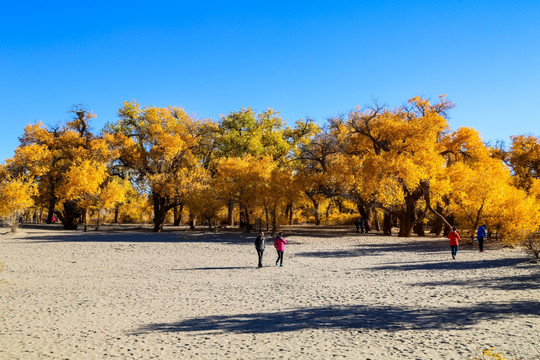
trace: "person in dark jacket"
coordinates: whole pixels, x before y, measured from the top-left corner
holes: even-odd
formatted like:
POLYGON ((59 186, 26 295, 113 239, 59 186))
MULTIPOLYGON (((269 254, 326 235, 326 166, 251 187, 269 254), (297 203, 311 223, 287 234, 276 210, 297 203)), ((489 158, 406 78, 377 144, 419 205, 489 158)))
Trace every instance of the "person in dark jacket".
POLYGON ((479 227, 477 233, 477 240, 479 244, 479 251, 482 252, 485 250, 483 248, 484 240, 487 235, 486 225, 483 225, 479 227))
POLYGON ((265 243, 264 232, 261 231, 258 237, 256 238, 255 243, 255 247, 257 251, 258 255, 258 267, 261 268, 263 267, 262 263, 263 255, 265 247, 265 243))
POLYGON ((361 226, 362 228, 362 234, 363 232, 363 226, 362 221, 364 221, 359 218, 356 218, 354 223, 356 228, 356 232, 358 233, 360 229, 361 226))

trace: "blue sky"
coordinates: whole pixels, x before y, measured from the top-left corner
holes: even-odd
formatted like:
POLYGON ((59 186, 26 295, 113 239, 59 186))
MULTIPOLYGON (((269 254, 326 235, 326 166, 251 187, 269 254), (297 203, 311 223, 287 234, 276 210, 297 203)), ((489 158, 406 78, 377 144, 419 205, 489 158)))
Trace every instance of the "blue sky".
POLYGON ((143 105, 178 105, 197 117, 217 119, 221 115, 249 106, 260 112, 268 107, 278 110, 289 123, 308 116, 322 123, 328 117, 370 104, 374 100, 397 107, 416 94, 435 100, 444 93, 457 105, 450 113, 450 127, 470 126, 478 130, 486 141, 500 139, 507 141, 514 134, 540 134, 540 118, 537 108, 540 92, 540 1, 528 1, 283 1, 270 1, 152 1, 50 1, 1 2, 0 10, 0 161, 11 157, 25 126, 40 121, 52 126, 70 119, 68 111, 74 104, 82 104, 98 116, 93 122, 94 131, 99 131, 105 123, 115 121, 117 111, 124 101, 135 99, 143 105))

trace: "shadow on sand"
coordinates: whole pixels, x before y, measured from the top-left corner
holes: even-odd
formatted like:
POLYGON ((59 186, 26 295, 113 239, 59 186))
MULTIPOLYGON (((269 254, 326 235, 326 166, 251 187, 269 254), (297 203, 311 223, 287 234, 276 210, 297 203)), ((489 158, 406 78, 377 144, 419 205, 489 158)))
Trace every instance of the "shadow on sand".
POLYGON ((131 333, 135 335, 156 332, 192 332, 215 333, 264 333, 287 332, 308 329, 340 329, 347 330, 378 329, 392 331, 396 331, 412 329, 432 329, 449 330, 466 328, 483 320, 495 320, 522 315, 540 315, 540 302, 534 301, 524 301, 519 302, 500 304, 491 304, 487 303, 469 307, 449 309, 418 309, 384 306, 377 307, 363 306, 337 306, 299 309, 268 313, 242 314, 227 316, 218 315, 193 318, 171 323, 157 323, 142 326, 131 333))
POLYGON ((254 234, 238 233, 227 233, 181 232, 166 232, 156 233, 148 231, 134 231, 124 230, 120 232, 112 231, 91 231, 87 232, 77 231, 67 231, 55 232, 45 231, 38 235, 34 235, 26 236, 25 241, 37 243, 66 242, 121 242, 144 243, 212 243, 235 244, 253 244, 255 236, 254 234))
POLYGON ((470 261, 454 261, 450 260, 445 262, 420 262, 389 265, 374 267, 367 270, 378 270, 403 271, 428 270, 428 271, 435 270, 467 270, 488 269, 492 269, 506 267, 511 267, 528 262, 528 258, 517 258, 485 259, 470 261))
POLYGON ((479 288, 488 288, 498 290, 540 290, 540 274, 536 273, 537 274, 525 275, 506 276, 497 278, 477 279, 473 281, 469 280, 452 280, 433 282, 424 282, 413 285, 415 286, 424 286, 428 287, 439 286, 453 286, 479 288))
POLYGON ((300 252, 295 254, 295 256, 311 257, 334 258, 381 255, 389 253, 395 253, 401 256, 407 253, 420 253, 424 254, 431 253, 439 253, 448 252, 446 244, 446 240, 428 238, 414 241, 409 241, 403 244, 387 243, 380 243, 376 244, 372 243, 366 244, 358 244, 355 248, 348 250, 315 251, 311 252, 300 252))
MULTIPOLYGON (((179 242, 235 244, 252 243, 257 235, 256 230, 249 233, 237 228, 223 229, 216 233, 202 227, 196 230, 191 230, 186 226, 165 226, 163 231, 159 233, 153 233, 151 225, 101 225, 99 231, 95 231, 93 227, 89 227, 87 233, 80 230, 63 230, 62 224, 24 224, 22 228, 40 230, 40 235, 30 235, 25 238, 31 241, 40 243, 53 242, 143 242, 148 243, 157 242, 179 242)), ((300 244, 301 240, 294 237, 302 237, 325 238, 330 239, 344 237, 356 237, 360 240, 371 237, 381 235, 376 233, 364 234, 355 233, 353 228, 349 226, 326 226, 297 225, 293 226, 286 226, 281 230, 291 244, 300 244)), ((382 244, 378 245, 370 244, 363 245, 370 248, 369 253, 372 253, 371 248, 380 248, 380 251, 405 251, 424 252, 437 251, 436 247, 441 248, 440 239, 425 238, 399 246, 382 244)), ((360 249, 348 255, 343 252, 343 256, 354 256, 365 254, 360 249)), ((267 242, 273 241, 273 236, 266 232, 267 242)), ((303 256, 310 256, 308 252, 303 256)), ((329 252, 327 256, 333 256, 329 252)))
POLYGON ((200 271, 221 270, 241 270, 248 269, 252 270, 256 267, 253 266, 249 267, 247 266, 243 266, 245 267, 211 267, 191 268, 187 268, 183 269, 179 268, 175 269, 171 269, 171 271, 200 271))

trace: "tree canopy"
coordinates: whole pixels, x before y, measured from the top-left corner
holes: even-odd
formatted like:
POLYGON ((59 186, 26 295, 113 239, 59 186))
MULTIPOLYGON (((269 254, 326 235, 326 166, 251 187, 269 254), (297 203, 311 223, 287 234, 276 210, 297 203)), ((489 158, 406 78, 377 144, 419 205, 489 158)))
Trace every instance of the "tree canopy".
POLYGON ((299 120, 291 127, 287 126, 277 111, 269 108, 259 113, 248 107, 220 116, 217 121, 192 117, 179 107, 142 106, 135 101, 125 102, 118 112, 117 120, 108 123, 99 135, 91 132, 92 113, 80 107, 73 108, 71 121, 50 128, 40 123, 26 126, 14 157, 0 167, 0 217, 44 208, 49 222, 54 215, 69 229, 75 228, 89 214, 115 214, 115 221, 152 221, 155 231, 161 231, 170 218, 173 208, 175 224, 186 210, 194 227, 196 217, 212 226, 237 221, 248 230, 256 223, 276 229, 283 223, 314 221, 317 225, 329 220, 332 214, 350 222, 359 216, 378 224, 383 219, 383 233, 390 235, 393 223, 399 227, 398 236, 408 237, 414 232, 421 235, 427 223, 438 229, 456 225, 471 232, 480 224, 486 223, 504 239, 510 242, 538 230, 540 222, 540 141, 535 135, 513 135, 510 147, 491 147, 483 143, 478 132, 471 128, 451 129, 447 115, 454 105, 442 95, 436 103, 416 96, 397 108, 375 104, 364 109, 356 108, 348 114, 336 116, 321 125, 309 119, 299 120))

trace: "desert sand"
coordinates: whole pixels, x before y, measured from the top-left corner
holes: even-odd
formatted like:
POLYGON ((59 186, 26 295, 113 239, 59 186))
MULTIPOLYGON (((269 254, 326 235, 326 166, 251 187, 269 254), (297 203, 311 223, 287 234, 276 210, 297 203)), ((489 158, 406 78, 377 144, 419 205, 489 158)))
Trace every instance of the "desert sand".
POLYGON ((452 260, 447 240, 443 238, 403 238, 356 234, 349 228, 325 228, 305 227, 283 228, 287 243, 283 267, 275 267, 276 252, 268 239, 263 268, 257 268, 257 256, 253 243, 255 235, 236 232, 213 233, 173 229, 158 234, 145 231, 62 231, 58 226, 22 227, 16 234, 6 233, 0 236, 0 261, 5 265, 0 277, 0 359, 340 359, 473 359, 482 355, 478 351, 490 348, 512 359, 540 359, 540 268, 520 249, 496 249, 488 242, 484 253, 469 245, 462 246, 456 260, 452 260))

